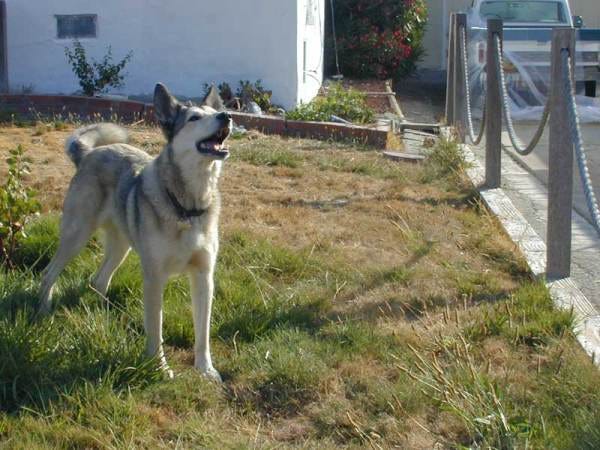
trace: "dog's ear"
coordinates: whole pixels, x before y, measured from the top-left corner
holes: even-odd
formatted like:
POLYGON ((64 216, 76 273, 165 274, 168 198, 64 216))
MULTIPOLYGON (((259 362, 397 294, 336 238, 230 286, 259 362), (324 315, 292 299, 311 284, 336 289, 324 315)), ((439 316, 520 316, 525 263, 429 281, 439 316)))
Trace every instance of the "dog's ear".
POLYGON ((224 111, 225 107, 224 103, 217 89, 214 84, 210 87, 209 91, 203 100, 201 105, 210 107, 217 111, 224 111))
POLYGON ((180 108, 180 104, 175 97, 171 95, 167 88, 163 84, 159 83, 155 86, 154 97, 154 108, 156 117, 160 125, 167 136, 169 140, 173 133, 173 128, 180 108))

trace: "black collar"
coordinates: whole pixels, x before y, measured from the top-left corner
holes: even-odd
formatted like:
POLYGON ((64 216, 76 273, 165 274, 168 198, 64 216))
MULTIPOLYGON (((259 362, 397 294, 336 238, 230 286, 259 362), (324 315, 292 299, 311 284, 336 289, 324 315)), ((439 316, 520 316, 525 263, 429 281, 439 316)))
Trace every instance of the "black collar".
POLYGON ((206 213, 207 209, 187 209, 181 205, 181 204, 177 199, 174 194, 167 189, 166 191, 167 195, 173 206, 176 212, 177 216, 181 219, 190 219, 195 217, 199 217, 206 213))

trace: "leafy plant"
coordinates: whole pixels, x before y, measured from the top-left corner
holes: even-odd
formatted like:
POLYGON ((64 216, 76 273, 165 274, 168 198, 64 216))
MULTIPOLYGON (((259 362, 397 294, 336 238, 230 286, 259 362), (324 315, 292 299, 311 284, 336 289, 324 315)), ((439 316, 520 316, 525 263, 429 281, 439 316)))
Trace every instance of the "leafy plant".
POLYGON ((258 80, 253 83, 247 80, 241 80, 235 95, 242 100, 242 104, 246 104, 250 101, 254 101, 264 111, 268 111, 272 109, 271 99, 272 95, 272 91, 265 90, 265 89, 262 85, 262 81, 258 80))
POLYGON ((79 41, 75 40, 73 44, 73 48, 65 47, 65 54, 70 65, 73 71, 78 78, 84 94, 90 96, 107 91, 109 87, 118 88, 123 86, 125 76, 122 72, 125 67, 133 57, 133 51, 128 52, 123 59, 116 63, 113 62, 112 48, 109 45, 106 53, 100 61, 93 59, 89 61, 84 47, 79 41))
MULTIPOLYGON (((272 91, 267 90, 263 87, 261 79, 253 83, 247 80, 240 80, 238 89, 234 92, 230 84, 226 82, 220 83, 217 87, 221 98, 227 107, 232 107, 241 108, 242 105, 246 105, 250 102, 255 102, 264 111, 269 112, 274 108, 271 103, 272 91)), ((204 87, 204 94, 207 95, 212 85, 205 82, 204 87)))
POLYGON ((368 123, 372 121, 374 116, 374 111, 365 103, 366 96, 362 93, 351 88, 347 90, 339 83, 332 83, 326 95, 318 97, 311 102, 306 104, 302 104, 287 113, 286 117, 291 120, 316 121, 331 121, 331 116, 335 115, 351 122, 364 123, 368 123))
POLYGON ((7 178, 0 191, 0 263, 9 268, 14 268, 13 259, 19 237, 25 237, 24 224, 28 217, 40 211, 40 205, 36 199, 36 193, 34 189, 25 187, 23 183, 24 177, 29 174, 29 165, 30 161, 24 154, 23 146, 19 146, 15 149, 10 150, 10 157, 6 159, 8 166, 7 178))
MULTIPOLYGON (((415 70, 417 62, 423 53, 422 45, 427 15, 427 10, 424 0, 338 0, 336 4, 335 16, 340 63, 342 71, 345 75, 360 77, 396 78, 407 75, 415 70)), ((328 45, 329 51, 334 46, 328 45)))
POLYGON ((234 97, 234 95, 233 91, 228 83, 224 82, 220 84, 219 83, 218 87, 220 95, 224 102, 226 102, 231 101, 234 97))

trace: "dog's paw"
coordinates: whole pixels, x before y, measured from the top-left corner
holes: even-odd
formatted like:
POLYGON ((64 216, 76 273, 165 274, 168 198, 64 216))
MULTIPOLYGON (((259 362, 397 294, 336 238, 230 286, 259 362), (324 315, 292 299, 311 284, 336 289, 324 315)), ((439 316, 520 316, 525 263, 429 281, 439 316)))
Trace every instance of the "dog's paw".
POLYGON ((36 319, 37 318, 43 318, 47 316, 51 313, 51 305, 50 305, 46 303, 41 303, 38 308, 35 314, 36 319))
POLYGON ((196 368, 202 373, 202 375, 205 377, 213 381, 220 383, 222 383, 222 378, 218 371, 212 367, 209 368, 205 369, 196 368))
POLYGON ((167 361, 163 359, 160 364, 159 368, 162 373, 164 378, 168 380, 170 380, 174 379, 174 373, 173 371, 166 362, 167 361))
POLYGON ((168 366, 164 367, 161 367, 160 370, 162 373, 163 378, 166 380, 172 380, 175 378, 175 374, 172 369, 168 366))

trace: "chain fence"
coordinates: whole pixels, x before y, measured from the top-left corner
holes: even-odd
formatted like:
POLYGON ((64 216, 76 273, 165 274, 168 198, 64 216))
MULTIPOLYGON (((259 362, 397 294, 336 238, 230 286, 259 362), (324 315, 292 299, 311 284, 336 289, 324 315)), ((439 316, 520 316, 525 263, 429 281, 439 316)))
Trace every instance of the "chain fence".
MULTIPOLYGON (((561 80, 564 84, 565 92, 569 92, 568 107, 569 129, 574 145, 577 163, 588 208, 592 218, 592 224, 600 236, 600 210, 597 198, 594 191, 587 160, 585 147, 583 141, 572 76, 572 59, 567 50, 562 50, 563 68, 561 80)), ((539 144, 550 118, 551 112, 551 96, 549 95, 543 110, 542 117, 534 135, 529 143, 525 146, 516 132, 509 102, 509 97, 506 76, 504 72, 504 62, 501 37, 495 34, 493 41, 493 49, 487 49, 493 52, 499 84, 502 114, 513 149, 521 156, 530 155, 539 144)), ((464 26, 459 28, 460 51, 461 55, 460 62, 465 95, 466 125, 467 134, 473 145, 479 145, 482 141, 485 133, 488 115, 485 101, 479 133, 475 133, 470 85, 467 30, 464 26)), ((487 93, 483 93, 485 98, 487 93)))
POLYGON ((462 58, 462 63, 463 79, 465 82, 465 100, 467 120, 467 127, 468 135, 473 145, 479 145, 484 137, 485 133, 487 118, 485 105, 483 111, 482 120, 479 133, 477 135, 474 130, 472 108, 470 89, 470 81, 468 59, 467 44, 466 29, 461 26, 460 33, 460 38, 462 58))
POLYGON ((569 93, 568 109, 569 127, 570 134, 573 138, 576 157, 587 205, 591 215, 593 224, 600 235, 600 212, 597 199, 595 195, 591 178, 587 161, 586 152, 583 141, 579 117, 574 93, 575 93, 572 76, 573 70, 572 58, 567 49, 561 50, 561 56, 563 60, 562 69, 562 79, 565 91, 569 93))
POLYGON ((550 96, 548 96, 543 112, 541 120, 534 136, 529 144, 524 146, 521 140, 517 135, 510 109, 508 91, 504 69, 504 63, 502 51, 502 44, 499 36, 494 36, 494 56, 496 59, 496 65, 498 77, 500 81, 502 108, 504 118, 507 130, 513 147, 516 152, 523 156, 530 154, 538 145, 546 127, 550 114, 550 96))

